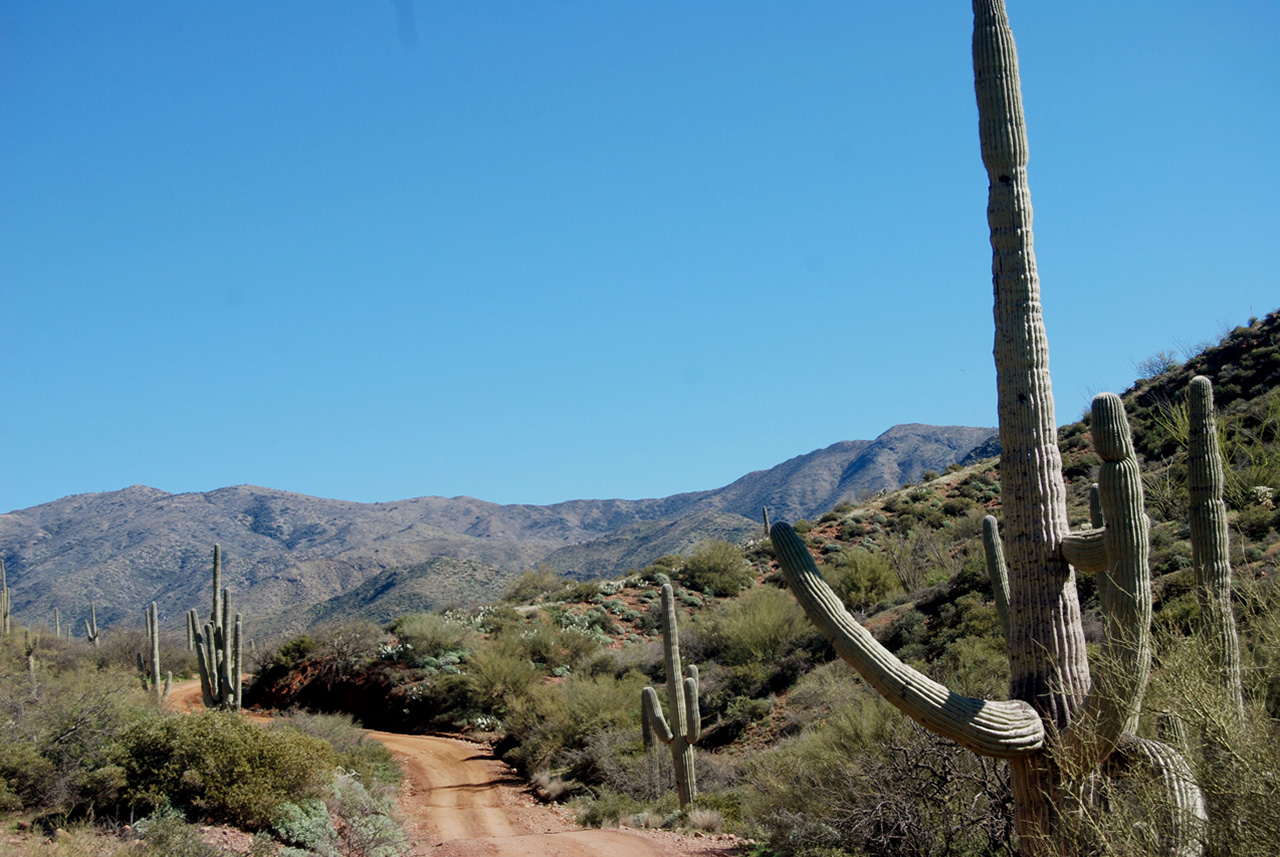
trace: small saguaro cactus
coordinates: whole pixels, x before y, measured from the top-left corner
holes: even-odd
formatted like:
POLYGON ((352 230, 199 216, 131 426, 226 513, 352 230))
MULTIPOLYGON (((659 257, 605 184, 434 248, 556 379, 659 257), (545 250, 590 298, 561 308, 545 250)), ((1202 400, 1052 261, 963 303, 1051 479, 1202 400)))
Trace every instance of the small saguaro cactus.
POLYGON ((89 619, 84 619, 85 633, 86 638, 95 648, 100 646, 100 634, 96 620, 96 606, 91 601, 91 615, 89 619))
POLYGON ((680 805, 684 809, 697 795, 693 748, 701 733, 698 673, 697 666, 690 665, 688 677, 681 679, 682 673, 673 589, 669 583, 662 586, 663 638, 668 707, 671 718, 670 724, 663 714, 656 690, 651 687, 643 688, 641 717, 645 749, 651 748, 653 735, 671 748, 680 805))
MULTIPOLYGON (((242 671, 242 617, 238 612, 231 621, 228 590, 221 588, 221 547, 215 544, 213 562, 213 586, 212 609, 210 619, 196 635, 195 646, 201 680, 202 698, 206 708, 223 708, 237 710, 241 707, 242 691, 240 678, 242 671)), ((196 611, 191 609, 188 620, 191 625, 197 624, 196 611)))

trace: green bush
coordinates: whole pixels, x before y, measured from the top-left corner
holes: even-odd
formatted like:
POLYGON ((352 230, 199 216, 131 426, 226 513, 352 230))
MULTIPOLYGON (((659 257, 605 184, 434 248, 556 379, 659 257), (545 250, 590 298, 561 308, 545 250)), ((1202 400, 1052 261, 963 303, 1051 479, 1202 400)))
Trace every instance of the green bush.
POLYGON ((864 611, 901 591, 901 586, 897 575, 884 554, 870 552, 858 546, 844 551, 832 558, 824 571, 824 575, 835 593, 851 611, 864 611))
POLYGON ((782 590, 768 587, 752 590, 733 600, 727 602, 700 627, 705 656, 727 665, 776 662, 792 650, 800 639, 815 633, 801 609, 790 594, 782 590))
POLYGON ((430 657, 439 657, 444 654, 465 652, 472 645, 475 635, 471 626, 436 613, 416 613, 400 617, 391 624, 390 630, 400 640, 401 644, 410 646, 415 658, 430 657))
POLYGON ((213 711, 190 715, 153 715, 131 725, 121 736, 115 760, 125 776, 119 802, 127 811, 149 811, 169 803, 207 818, 254 830, 269 826, 279 805, 318 796, 333 774, 333 750, 326 742, 290 728, 267 730, 232 712, 213 711))
POLYGON ((526 571, 509 586, 503 596, 504 601, 514 604, 533 604, 540 599, 558 592, 565 587, 566 581, 562 576, 549 566, 544 565, 526 571))
POLYGON ((123 776, 112 762, 113 746, 121 730, 154 709, 154 698, 141 690, 134 671, 116 668, 94 669, 94 656, 80 643, 72 649, 68 641, 41 640, 34 675, 29 674, 20 634, 0 638, 0 803, 54 813, 75 813, 114 800, 123 776))
POLYGON ((721 597, 731 596, 752 585, 754 579, 751 568, 747 563, 740 548, 726 541, 708 541, 699 545, 678 573, 678 578, 685 587, 701 592, 708 592, 721 597))

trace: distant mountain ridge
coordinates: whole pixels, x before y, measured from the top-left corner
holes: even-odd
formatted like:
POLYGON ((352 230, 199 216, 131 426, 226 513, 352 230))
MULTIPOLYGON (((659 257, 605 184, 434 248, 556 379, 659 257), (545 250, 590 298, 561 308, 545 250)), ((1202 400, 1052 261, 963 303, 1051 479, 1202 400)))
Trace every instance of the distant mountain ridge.
MULTIPOLYGON (((362 504, 245 485, 201 493, 173 494, 139 485, 117 491, 73 496, 0 516, 0 555, 5 561, 16 614, 37 621, 58 606, 67 621, 77 621, 95 601, 100 621, 110 624, 133 619, 146 603, 156 600, 164 622, 175 627, 187 608, 206 603, 212 544, 223 546, 225 583, 236 601, 268 626, 293 626, 332 612, 322 606, 387 573, 416 581, 422 610, 438 604, 491 599, 521 570, 544 562, 576 578, 621 573, 664 553, 682 552, 707 537, 739 539, 758 528, 763 505, 776 521, 815 516, 842 502, 917 480, 925 470, 942 470, 991 437, 994 428, 912 426, 894 426, 873 441, 843 441, 746 475, 723 488, 641 500, 574 500, 550 505, 494 504, 468 497, 422 497, 387 503, 362 504), (444 567, 456 584, 445 591, 421 578, 444 567), (441 557, 458 561, 448 566, 430 564, 441 557)), ((379 589, 370 598, 390 597, 379 589)))

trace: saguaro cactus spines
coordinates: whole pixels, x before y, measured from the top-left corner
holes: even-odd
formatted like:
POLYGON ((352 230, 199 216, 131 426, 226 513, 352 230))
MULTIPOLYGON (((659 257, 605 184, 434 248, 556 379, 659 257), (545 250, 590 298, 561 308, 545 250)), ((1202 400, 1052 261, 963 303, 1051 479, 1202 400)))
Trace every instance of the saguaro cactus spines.
POLYGON ((668 706, 671 717, 670 724, 663 714, 656 691, 651 687, 643 688, 641 717, 646 748, 650 747, 653 734, 671 748, 679 800, 682 808, 688 805, 697 795, 693 747, 700 737, 701 722, 698 695, 699 691, 697 667, 690 665, 689 676, 683 679, 673 590, 670 584, 664 584, 662 590, 664 660, 666 676, 668 706))
POLYGON ((1230 703, 1237 716, 1243 716, 1243 695, 1238 637, 1231 600, 1232 571, 1229 559, 1229 543, 1226 507, 1223 498, 1225 483, 1224 469, 1219 448, 1211 382, 1205 376, 1196 376, 1191 381, 1188 392, 1189 431, 1188 442, 1188 481, 1192 558, 1197 577, 1202 630, 1211 647, 1210 656, 1217 667, 1230 703))
MULTIPOLYGON (((241 707, 242 640, 242 616, 238 612, 231 621, 228 590, 221 588, 221 561, 220 546, 214 545, 213 578, 214 589, 210 619, 196 635, 195 644, 204 705, 208 708, 225 708, 237 710, 241 707)), ((196 612, 193 608, 188 615, 188 625, 197 625, 196 612)))

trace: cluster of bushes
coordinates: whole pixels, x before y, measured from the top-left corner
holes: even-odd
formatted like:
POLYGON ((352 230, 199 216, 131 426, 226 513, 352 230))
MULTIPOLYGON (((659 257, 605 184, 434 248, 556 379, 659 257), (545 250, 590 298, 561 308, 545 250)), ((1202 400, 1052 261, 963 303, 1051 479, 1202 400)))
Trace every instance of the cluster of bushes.
MULTIPOLYGON (((161 711, 153 695, 143 691, 134 671, 108 662, 82 641, 44 639, 34 659, 28 659, 29 635, 18 631, 0 637, 0 812, 22 812, 48 830, 82 820, 137 822, 131 832, 144 838, 144 853, 213 855, 218 850, 201 842, 187 819, 228 824, 261 833, 263 854, 271 841, 289 841, 279 826, 295 806, 308 806, 313 816, 322 805, 339 823, 328 822, 343 836, 364 836, 370 846, 362 850, 338 842, 306 853, 389 857, 400 852, 389 810, 400 772, 389 753, 352 724, 349 718, 302 715, 280 718, 266 728, 228 711, 183 715, 161 711)), ((103 634, 106 652, 112 634, 103 634)))

